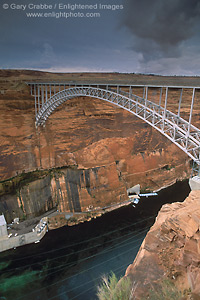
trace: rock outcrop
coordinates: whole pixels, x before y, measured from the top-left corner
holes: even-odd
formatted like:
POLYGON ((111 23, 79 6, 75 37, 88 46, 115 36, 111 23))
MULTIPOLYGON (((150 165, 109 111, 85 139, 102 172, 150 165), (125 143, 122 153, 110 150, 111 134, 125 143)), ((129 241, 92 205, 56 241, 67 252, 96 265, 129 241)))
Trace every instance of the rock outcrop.
POLYGON ((153 226, 151 228, 143 242, 137 255, 137 256, 132 265, 127 268, 126 275, 130 276, 136 287, 133 299, 140 299, 143 297, 147 297, 149 290, 156 284, 162 283, 163 279, 167 278, 171 279, 179 290, 187 290, 191 291, 194 298, 191 299, 200 299, 200 271, 199 267, 200 263, 200 191, 192 191, 183 203, 179 203, 167 204, 162 207, 153 226))

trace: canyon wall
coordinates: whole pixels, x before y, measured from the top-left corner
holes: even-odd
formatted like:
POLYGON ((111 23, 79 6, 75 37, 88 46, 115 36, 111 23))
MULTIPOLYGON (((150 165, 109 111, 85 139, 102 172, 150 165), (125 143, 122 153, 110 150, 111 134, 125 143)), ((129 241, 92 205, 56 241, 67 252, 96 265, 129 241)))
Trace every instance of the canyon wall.
POLYGON ((153 226, 151 228, 142 244, 135 260, 132 265, 129 266, 126 272, 126 276, 129 276, 134 283, 135 289, 133 299, 148 298, 149 291, 160 285, 160 291, 166 278, 170 279, 174 284, 178 290, 182 291, 187 290, 184 299, 200 299, 200 275, 199 271, 200 255, 200 191, 192 191, 184 202, 180 203, 167 204, 162 207, 153 226))
MULTIPOLYGON (((0 162, 0 210, 11 220, 14 216, 25 217, 32 217, 46 211, 50 208, 55 207, 62 211, 82 211, 90 207, 102 207, 127 200, 126 189, 138 183, 141 185, 142 190, 156 190, 179 179, 187 178, 191 171, 188 157, 183 152, 150 126, 128 112, 104 101, 87 97, 80 97, 69 100, 57 109, 48 119, 45 127, 35 129, 35 121, 34 98, 30 94, 29 87, 25 84, 26 72, 24 71, 15 76, 11 73, 5 74, 0 78, 0 162), (11 194, 5 186, 13 183, 23 173, 34 172, 53 169, 53 175, 48 173, 42 176, 34 176, 33 180, 22 182, 11 194)), ((32 77, 37 76, 42 77, 43 73, 32 72, 32 77)))

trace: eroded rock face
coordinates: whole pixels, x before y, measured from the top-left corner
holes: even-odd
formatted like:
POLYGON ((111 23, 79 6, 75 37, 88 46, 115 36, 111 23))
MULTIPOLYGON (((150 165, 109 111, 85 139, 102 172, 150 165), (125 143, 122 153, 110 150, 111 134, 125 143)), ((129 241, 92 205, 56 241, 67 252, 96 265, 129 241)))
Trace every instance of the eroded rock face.
POLYGON ((110 165, 99 168, 84 169, 70 168, 64 168, 58 172, 54 172, 53 177, 51 174, 29 183, 18 189, 16 194, 7 194, 0 197, 0 209, 5 215, 7 222, 11 222, 12 218, 19 217, 20 219, 29 218, 40 215, 53 208, 55 208, 61 212, 81 212, 93 209, 99 209, 110 205, 114 203, 122 203, 127 200, 126 186, 119 179, 115 163, 110 165))
MULTIPOLYGON (((31 216, 45 211, 57 203, 57 196, 61 192, 63 198, 59 201, 61 210, 69 210, 69 201, 79 196, 81 209, 91 204, 97 206, 102 206, 126 199, 126 189, 139 183, 142 189, 154 190, 172 183, 177 179, 182 179, 188 177, 190 173, 190 167, 187 156, 177 147, 151 127, 128 112, 104 101, 87 97, 81 97, 69 100, 57 109, 48 119, 45 127, 35 128, 35 120, 34 97, 31 97, 29 88, 23 81, 38 79, 44 80, 43 76, 60 79, 70 75, 56 74, 48 74, 40 72, 21 71, 9 71, 5 72, 1 71, 0 76, 0 180, 5 180, 23 172, 56 168, 66 168, 65 172, 69 172, 69 167, 90 174, 90 183, 76 181, 69 194, 68 187, 72 187, 71 181, 73 177, 68 176, 68 184, 64 178, 59 187, 49 179, 42 179, 45 183, 33 182, 17 191, 16 195, 6 195, 0 199, 2 212, 11 214, 19 206, 16 200, 19 193, 26 208, 22 213, 31 216), (42 184, 44 196, 41 200, 39 189, 42 184), (95 192, 95 198, 90 195, 90 190, 95 192), (98 170, 97 180, 94 174, 94 170, 98 170), (25 204, 31 202, 30 206, 25 204)), ((149 96, 160 98, 159 94, 155 95, 155 91, 149 90, 149 96)), ((110 74, 104 76, 104 80, 109 80, 117 76, 110 74)), ((102 77, 96 73, 87 77, 93 80, 92 76, 102 77)), ((73 78, 77 76, 80 81, 81 75, 71 74, 73 78)), ((173 97, 170 105, 175 105, 173 97)), ((137 76, 133 76, 133 80, 137 80, 137 76)), ((142 90, 134 92, 142 94, 142 90)), ((156 78, 150 77, 150 81, 156 78)))
POLYGON ((23 211, 18 212, 18 216, 25 215, 25 217, 37 215, 60 203, 58 209, 62 211, 75 211, 76 205, 71 205, 76 199, 79 209, 83 210, 90 205, 94 207, 102 207, 127 200, 126 189, 139 183, 142 189, 154 190, 172 183, 177 179, 182 179, 188 177, 190 173, 190 167, 187 156, 174 145, 150 127, 129 113, 99 100, 84 97, 71 100, 66 103, 51 115, 46 124, 45 128, 36 129, 34 125, 34 110, 21 110, 12 108, 7 111, 5 106, 5 115, 10 116, 9 122, 3 124, 1 133, 4 137, 4 142, 1 146, 0 165, 0 171, 3 179, 15 176, 23 171, 28 172, 45 169, 62 168, 64 173, 71 174, 58 179, 60 183, 42 179, 29 184, 18 191, 16 195, 6 196, 1 197, 1 211, 10 218, 14 217, 12 212, 16 212, 16 207, 23 207, 23 211), (88 181, 78 180, 76 176, 81 177, 83 173, 88 175, 88 181), (17 202, 13 199, 18 199, 18 193, 22 202, 17 202))
POLYGON ((130 276, 133 281, 137 283, 135 294, 133 299, 141 299, 142 296, 147 295, 148 291, 154 283, 162 282, 163 278, 167 277, 173 280, 175 284, 180 290, 191 289, 192 293, 200 299, 200 272, 199 268, 200 260, 200 191, 192 191, 186 200, 182 203, 167 204, 162 207, 154 224, 151 228, 142 244, 135 261, 127 268, 126 275, 130 276))

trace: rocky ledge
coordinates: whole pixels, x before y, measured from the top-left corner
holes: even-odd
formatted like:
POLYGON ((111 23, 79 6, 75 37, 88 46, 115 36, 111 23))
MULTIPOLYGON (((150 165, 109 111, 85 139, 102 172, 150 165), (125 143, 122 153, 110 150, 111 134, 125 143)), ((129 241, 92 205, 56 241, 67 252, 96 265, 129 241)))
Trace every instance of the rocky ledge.
POLYGON ((177 290, 186 291, 184 299, 200 299, 200 219, 200 191, 192 191, 183 203, 178 202, 171 204, 167 204, 162 207, 153 226, 151 228, 143 242, 136 258, 133 263, 126 269, 126 276, 129 276, 134 284, 134 295, 132 299, 148 299, 149 291, 155 286, 162 285, 163 280, 168 279, 172 281, 177 290))

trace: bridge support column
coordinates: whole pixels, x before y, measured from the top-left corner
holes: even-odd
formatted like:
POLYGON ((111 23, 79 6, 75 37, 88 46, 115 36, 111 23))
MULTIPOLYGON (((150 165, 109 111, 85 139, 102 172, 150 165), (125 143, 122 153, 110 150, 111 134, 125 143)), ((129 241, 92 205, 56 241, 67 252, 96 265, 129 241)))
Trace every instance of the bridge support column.
POLYGON ((51 97, 51 85, 49 85, 50 95, 50 99, 51 97))
POLYGON ((118 98, 119 100, 118 94, 120 93, 120 89, 118 84, 117 87, 117 104, 118 102, 118 98))
POLYGON ((145 105, 144 114, 144 118, 146 118, 146 109, 147 105, 148 91, 148 86, 146 86, 145 89, 145 105))
POLYGON ((145 97, 145 87, 143 87, 143 100, 145 97))
POLYGON ((190 134, 190 130, 192 117, 194 102, 195 94, 195 88, 193 88, 193 92, 191 105, 190 112, 188 127, 186 142, 186 149, 188 145, 188 139, 190 134))
POLYGON ((162 95, 163 89, 161 86, 160 91, 159 103, 159 107, 158 111, 160 114, 160 110, 162 99, 162 95))
POLYGON ((180 117, 180 112, 182 99, 183 89, 182 87, 179 101, 178 112, 178 117, 180 117))
POLYGON ((159 106, 161 106, 162 96, 162 92, 163 88, 161 86, 160 91, 160 95, 159 102, 159 106))
POLYGON ((42 105, 44 105, 44 86, 42 84, 41 88, 42 100, 42 105))
POLYGON ((129 98, 132 98, 132 87, 130 85, 129 90, 129 98))
POLYGON ((162 128, 164 131, 165 123, 166 114, 167 106, 168 92, 168 87, 166 87, 165 102, 164 110, 163 115, 163 121, 162 128))
POLYGON ((37 114, 37 101, 36 90, 36 86, 34 83, 34 89, 35 103, 35 117, 37 114))
POLYGON ((48 88, 46 84, 45 87, 45 93, 46 99, 45 97, 45 102, 47 102, 48 98, 48 88))
POLYGON ((40 109, 40 85, 38 83, 38 90, 37 88, 38 92, 38 113, 40 109))

